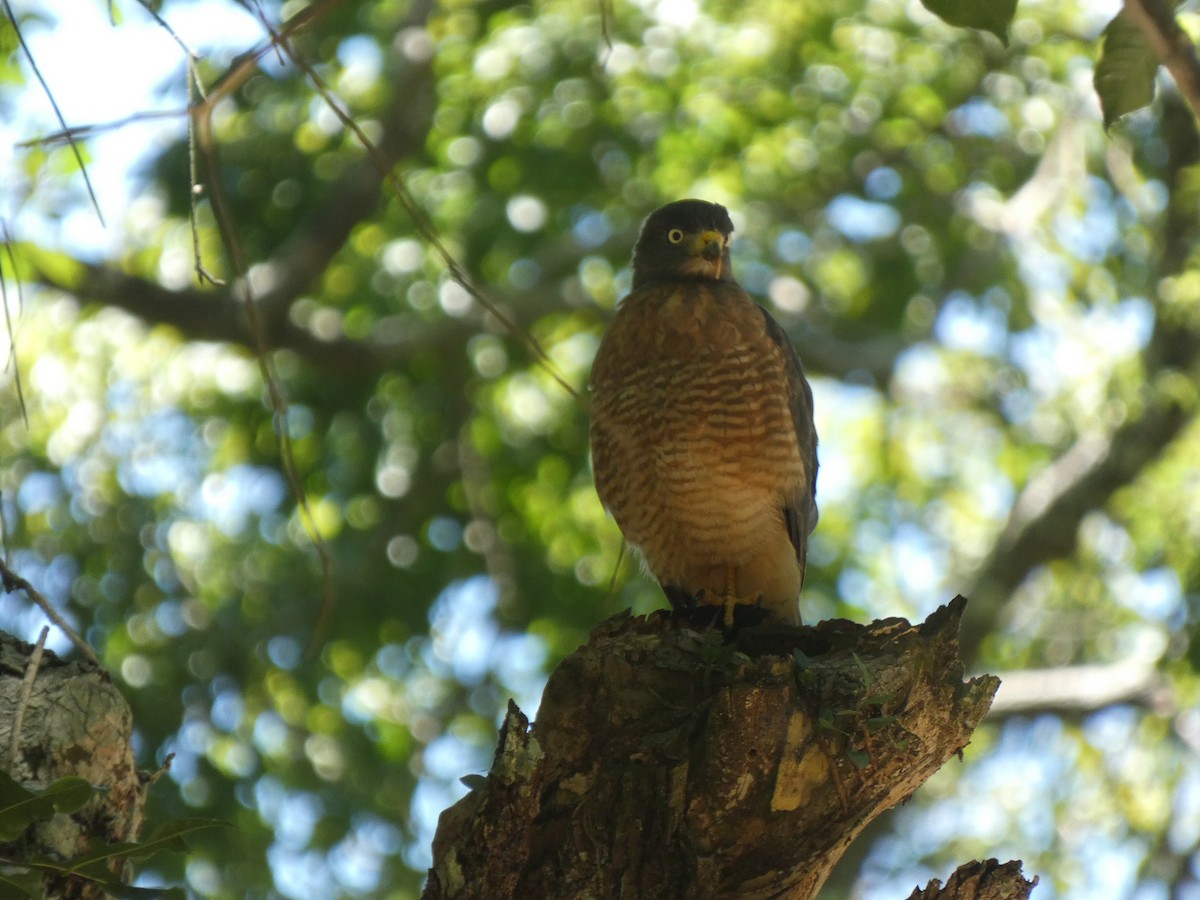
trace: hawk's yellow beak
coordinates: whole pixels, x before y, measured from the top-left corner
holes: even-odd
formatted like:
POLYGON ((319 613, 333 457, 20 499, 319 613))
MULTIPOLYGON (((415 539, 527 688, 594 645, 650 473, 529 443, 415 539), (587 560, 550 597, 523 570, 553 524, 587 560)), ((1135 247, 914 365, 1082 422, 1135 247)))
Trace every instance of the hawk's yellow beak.
POLYGON ((715 267, 714 277, 720 279, 723 263, 723 256, 725 249, 725 236, 718 231, 714 230, 706 230, 699 233, 694 240, 693 251, 695 255, 710 261, 715 267))

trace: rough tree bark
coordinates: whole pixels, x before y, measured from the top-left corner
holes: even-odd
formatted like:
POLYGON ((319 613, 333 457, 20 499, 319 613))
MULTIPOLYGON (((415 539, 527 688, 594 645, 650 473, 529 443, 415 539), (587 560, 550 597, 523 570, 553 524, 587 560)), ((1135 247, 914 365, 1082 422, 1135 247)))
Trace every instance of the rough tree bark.
MULTIPOLYGON (((810 628, 744 628, 728 643, 718 631, 693 629, 664 612, 640 619, 621 615, 603 624, 551 676, 534 725, 511 703, 489 776, 440 818, 424 900, 475 898, 813 898, 844 849, 874 816, 903 800, 969 741, 972 731, 987 712, 999 681, 990 675, 964 682, 956 636, 966 601, 959 597, 917 626, 898 618, 862 625, 835 619, 810 628)), ((919 896, 957 898, 957 883, 978 887, 981 870, 1011 898, 1029 895, 1018 864, 997 866, 990 860, 919 896)))
MULTIPOLYGON (((66 661, 45 650, 35 671, 30 671, 33 646, 0 631, 0 768, 25 789, 39 792, 65 776, 77 776, 102 790, 73 814, 59 813, 30 825, 16 842, 0 843, 0 870, 4 860, 24 861, 37 858, 65 861, 78 858, 99 844, 136 840, 141 826, 146 782, 137 771, 131 746, 133 723, 132 711, 104 669, 85 659, 66 661)), ((100 898, 107 895, 97 885, 84 879, 49 872, 41 881, 46 898, 100 898)))

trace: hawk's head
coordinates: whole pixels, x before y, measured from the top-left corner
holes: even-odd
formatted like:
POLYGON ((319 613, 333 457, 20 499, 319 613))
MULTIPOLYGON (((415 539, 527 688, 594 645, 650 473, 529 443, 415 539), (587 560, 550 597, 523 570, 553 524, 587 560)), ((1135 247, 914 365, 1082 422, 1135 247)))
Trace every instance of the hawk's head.
POLYGON ((733 281, 728 253, 733 227, 727 209, 717 204, 695 199, 687 199, 667 204, 654 212, 646 219, 634 251, 633 262, 633 288, 657 281, 708 280, 733 281))

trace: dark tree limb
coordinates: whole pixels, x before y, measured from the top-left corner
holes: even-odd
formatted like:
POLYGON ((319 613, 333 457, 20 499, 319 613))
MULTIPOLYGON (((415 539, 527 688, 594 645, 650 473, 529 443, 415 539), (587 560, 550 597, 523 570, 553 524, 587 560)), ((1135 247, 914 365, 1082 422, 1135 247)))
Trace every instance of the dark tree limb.
MULTIPOLYGON (((416 352, 461 353, 469 337, 483 329, 503 334, 501 325, 485 313, 462 318, 441 317, 431 321, 412 314, 401 314, 382 320, 369 338, 322 337, 290 318, 290 308, 312 276, 308 266, 291 270, 287 261, 305 239, 301 234, 260 269, 289 274, 258 299, 265 341, 269 348, 292 351, 310 365, 343 378, 372 377, 404 366, 416 352)), ((109 265, 81 262, 65 277, 61 266, 46 266, 33 272, 33 280, 43 286, 77 296, 80 301, 120 309, 151 325, 165 325, 177 329, 185 339, 226 343, 252 350, 255 342, 247 322, 242 300, 230 289, 171 288, 109 265)), ((898 357, 912 342, 891 335, 849 341, 809 328, 790 335, 809 372, 841 378, 853 373, 868 375, 876 384, 887 384, 898 357)), ((551 251, 548 264, 538 264, 547 274, 545 289, 525 293, 518 299, 492 289, 500 306, 519 327, 527 329, 541 317, 563 311, 563 297, 556 287, 576 266, 579 259, 551 251)), ((330 244, 321 253, 337 250, 330 244)))
POLYGON ((878 813, 903 801, 965 744, 990 705, 999 680, 985 675, 963 683, 956 634, 965 603, 960 597, 916 627, 899 618, 863 625, 837 620, 795 629, 745 629, 730 646, 715 632, 692 631, 664 612, 643 618, 617 617, 603 624, 551 675, 534 725, 511 703, 491 771, 485 782, 442 815, 425 899, 559 897, 624 898, 812 898, 847 845, 878 813))

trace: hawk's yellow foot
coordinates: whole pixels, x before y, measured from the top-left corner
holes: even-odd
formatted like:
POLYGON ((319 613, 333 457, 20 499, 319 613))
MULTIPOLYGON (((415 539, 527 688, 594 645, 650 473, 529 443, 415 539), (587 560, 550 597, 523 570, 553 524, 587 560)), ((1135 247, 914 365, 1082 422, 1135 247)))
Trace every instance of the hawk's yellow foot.
POLYGON ((734 622, 734 611, 737 606, 748 606, 761 607, 762 594, 748 598, 738 596, 736 588, 737 580, 737 570, 732 566, 726 566, 726 584, 724 593, 721 599, 723 610, 723 623, 726 630, 732 629, 734 622))

